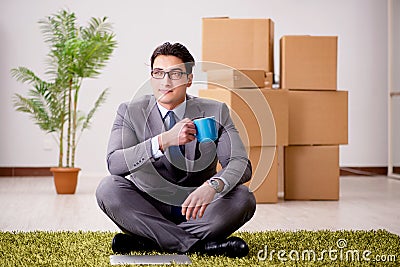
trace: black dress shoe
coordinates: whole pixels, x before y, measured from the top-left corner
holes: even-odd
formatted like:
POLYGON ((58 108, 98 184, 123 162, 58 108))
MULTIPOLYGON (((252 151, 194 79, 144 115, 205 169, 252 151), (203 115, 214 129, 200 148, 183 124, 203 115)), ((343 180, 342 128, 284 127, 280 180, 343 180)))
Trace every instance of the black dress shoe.
POLYGON ((246 242, 242 239, 238 237, 231 237, 227 239, 222 241, 216 241, 206 242, 201 252, 208 255, 214 256, 221 255, 226 256, 232 258, 241 258, 246 256, 249 252, 249 248, 246 242))
POLYGON ((132 251, 150 251, 157 250, 157 247, 155 243, 148 239, 147 238, 135 235, 130 235, 121 233, 117 233, 113 238, 111 246, 114 253, 119 254, 128 254, 132 251))

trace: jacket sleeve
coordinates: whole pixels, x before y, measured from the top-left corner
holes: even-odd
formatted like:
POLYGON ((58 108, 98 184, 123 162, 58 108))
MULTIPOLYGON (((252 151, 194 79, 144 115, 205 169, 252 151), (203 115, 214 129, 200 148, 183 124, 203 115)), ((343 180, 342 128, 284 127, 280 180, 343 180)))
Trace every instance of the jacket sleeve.
POLYGON ((223 192, 227 192, 238 184, 244 183, 250 180, 252 175, 252 170, 251 163, 247 156, 245 148, 237 130, 234 125, 230 116, 229 110, 226 104, 222 104, 221 112, 220 131, 217 147, 217 153, 218 159, 223 169, 214 176, 216 178, 220 177, 228 183, 223 192))
POLYGON ((140 141, 138 139, 134 125, 130 117, 130 113, 128 111, 128 103, 124 103, 119 106, 112 128, 109 140, 107 152, 107 159, 108 169, 111 174, 116 175, 125 176, 136 171, 145 164, 149 163, 152 158, 151 145, 151 139, 140 141))

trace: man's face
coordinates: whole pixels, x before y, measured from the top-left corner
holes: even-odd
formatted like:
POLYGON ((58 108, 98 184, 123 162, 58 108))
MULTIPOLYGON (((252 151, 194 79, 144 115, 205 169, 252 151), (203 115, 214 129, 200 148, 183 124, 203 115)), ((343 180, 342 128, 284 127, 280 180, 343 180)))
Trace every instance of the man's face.
POLYGON ((186 88, 191 85, 193 74, 186 75, 186 68, 182 60, 174 56, 170 56, 160 55, 155 58, 153 65, 153 76, 162 77, 163 72, 167 72, 163 78, 157 79, 153 77, 151 79, 151 84, 153 88, 154 95, 159 103, 166 108, 170 110, 173 109, 184 101, 186 96, 186 88))

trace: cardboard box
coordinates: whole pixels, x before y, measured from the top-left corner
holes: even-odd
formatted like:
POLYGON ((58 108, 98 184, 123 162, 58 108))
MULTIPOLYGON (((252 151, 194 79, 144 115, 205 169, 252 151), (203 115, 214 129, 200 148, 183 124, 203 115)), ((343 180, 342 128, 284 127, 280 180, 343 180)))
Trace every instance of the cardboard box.
POLYGON ((322 90, 337 90, 337 36, 283 36, 280 41, 280 87, 289 89, 322 90))
MULTIPOLYGON (((278 162, 278 151, 277 147, 247 147, 246 149, 250 160, 252 164, 253 174, 252 179, 248 182, 244 184, 249 187, 249 190, 253 192, 255 196, 257 203, 274 203, 278 202, 278 180, 283 178, 279 176, 284 174, 278 170, 283 164, 278 162)), ((221 166, 218 165, 217 171, 221 170, 221 166)))
POLYGON ((262 75, 260 70, 236 70, 236 71, 232 69, 228 70, 220 70, 211 70, 207 72, 208 80, 207 84, 209 89, 221 88, 234 89, 250 89, 257 88, 268 89, 272 89, 273 85, 273 72, 267 72, 262 71, 262 75))
POLYGON ((245 146, 265 146, 288 145, 288 90, 283 90, 261 89, 251 90, 235 89, 231 90, 227 89, 210 89, 208 90, 199 90, 199 96, 216 100, 227 104, 230 109, 232 119, 238 131, 245 146))
POLYGON ((289 91, 289 145, 306 145, 310 144, 325 145, 348 144, 348 91, 289 91))
POLYGON ((278 152, 277 147, 251 147, 247 148, 250 161, 251 161, 253 170, 253 174, 252 179, 248 182, 246 184, 253 193, 254 193, 257 203, 274 203, 278 202, 278 158, 278 152))
POLYGON ((261 88, 265 86, 266 78, 266 74, 264 70, 249 70, 251 69, 245 70, 239 70, 227 68, 227 69, 213 70, 207 71, 207 78, 210 89, 210 85, 215 87, 215 85, 229 88, 233 89, 248 88, 261 88))
MULTIPOLYGON (((270 19, 232 19, 226 18, 203 18, 202 23, 202 61, 213 62, 224 64, 236 69, 261 69, 267 72, 274 72, 273 48, 274 40, 274 22, 270 19)), ((202 69, 205 71, 213 69, 219 69, 223 65, 202 63, 202 69)))
POLYGON ((339 200, 339 177, 340 173, 339 164, 339 146, 291 146, 285 147, 285 153, 284 196, 286 200, 339 200))

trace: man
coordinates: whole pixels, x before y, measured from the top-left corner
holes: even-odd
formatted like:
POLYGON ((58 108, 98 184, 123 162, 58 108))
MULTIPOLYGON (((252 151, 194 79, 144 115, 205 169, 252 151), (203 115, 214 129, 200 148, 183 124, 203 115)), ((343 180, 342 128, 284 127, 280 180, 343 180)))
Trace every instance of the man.
POLYGON ((223 103, 187 95, 186 90, 192 85, 194 59, 186 47, 178 43, 172 44, 167 42, 156 48, 151 57, 151 83, 154 94, 141 97, 120 105, 113 125, 109 142, 107 158, 108 168, 111 174, 103 179, 97 189, 96 195, 99 206, 106 214, 124 233, 117 234, 112 241, 113 253, 128 253, 135 250, 154 250, 178 253, 198 252, 210 255, 224 255, 230 257, 243 257, 248 254, 249 248, 245 241, 237 237, 228 237, 254 215, 256 205, 254 196, 243 183, 249 181, 253 172, 242 142, 230 117, 228 107, 223 103), (214 116, 217 122, 218 137, 215 142, 198 143, 193 119, 214 116), (222 167, 221 171, 215 172, 218 160, 222 167))

